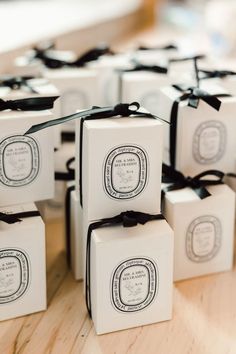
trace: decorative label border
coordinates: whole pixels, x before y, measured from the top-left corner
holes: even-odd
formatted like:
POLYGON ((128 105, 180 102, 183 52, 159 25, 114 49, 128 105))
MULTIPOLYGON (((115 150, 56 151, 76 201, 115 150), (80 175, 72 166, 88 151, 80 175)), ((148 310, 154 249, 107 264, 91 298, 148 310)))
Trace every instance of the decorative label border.
POLYGON ((104 173, 103 181, 104 189, 106 193, 110 198, 118 200, 123 200, 132 199, 138 196, 146 187, 148 181, 149 171, 148 172, 149 167, 148 156, 144 149, 136 145, 130 144, 125 145, 121 145, 117 146, 111 150, 110 150, 105 159, 103 166, 103 175, 104 173), (139 180, 135 188, 134 188, 128 192, 117 191, 114 186, 112 176, 114 159, 118 156, 124 154, 133 154, 138 158, 140 171, 139 174, 139 180))
MULTIPOLYGON (((0 305, 3 305, 17 300, 23 296, 27 290, 29 286, 30 280, 30 263, 28 255, 26 253, 19 249, 9 248, 5 249, 0 249, 0 260, 4 258, 16 258, 19 263, 21 277, 21 281, 17 290, 13 294, 5 296, 0 296, 0 305)), ((1 276, 1 271, 0 274, 1 276)))
POLYGON ((205 262, 209 261, 215 257, 219 251, 221 246, 222 230, 221 222, 218 218, 214 216, 207 215, 205 216, 201 216, 194 219, 189 225, 187 229, 186 238, 186 253, 188 258, 192 261, 198 263, 205 262), (194 229, 200 224, 205 222, 213 224, 215 236, 214 239, 214 246, 210 253, 206 254, 207 255, 201 256, 197 255, 194 251, 193 242, 194 229))
POLYGON ((111 302, 116 311, 124 313, 129 313, 141 311, 148 307, 153 302, 157 295, 159 290, 159 273, 157 265, 154 260, 146 257, 134 257, 121 262, 114 270, 112 274, 111 281, 111 302), (121 292, 121 277, 124 271, 134 266, 139 267, 143 267, 147 270, 149 278, 148 287, 148 291, 147 295, 143 301, 134 305, 127 304, 122 301, 121 292))
POLYGON ((31 183, 35 180, 39 173, 40 167, 40 152, 39 147, 37 141, 33 138, 29 136, 18 135, 14 135, 5 138, 0 141, 0 183, 6 186, 11 187, 19 187, 27 185, 31 183), (23 143, 28 145, 31 153, 31 169, 29 175, 24 178, 20 180, 15 180, 10 178, 6 175, 4 158, 5 150, 8 146, 16 143, 23 143))
POLYGON ((218 161, 222 158, 224 154, 226 149, 227 133, 225 125, 222 122, 218 121, 210 120, 212 121, 207 121, 200 124, 196 129, 193 135, 193 141, 192 150, 193 156, 195 161, 201 164, 209 164, 214 163, 218 161), (219 132, 219 147, 217 153, 214 157, 208 159, 203 157, 200 153, 200 141, 201 135, 204 131, 204 130, 208 128, 216 128, 219 132))

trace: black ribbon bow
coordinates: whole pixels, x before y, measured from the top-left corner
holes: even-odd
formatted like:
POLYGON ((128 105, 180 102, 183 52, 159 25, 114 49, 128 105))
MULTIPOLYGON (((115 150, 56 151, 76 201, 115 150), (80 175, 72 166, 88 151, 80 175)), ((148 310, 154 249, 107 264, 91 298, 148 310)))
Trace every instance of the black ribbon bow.
POLYGON ((177 131, 178 109, 180 102, 188 100, 188 106, 197 109, 200 99, 206 103, 214 109, 218 111, 220 110, 221 102, 217 97, 230 97, 230 94, 211 94, 197 87, 192 87, 186 88, 180 85, 173 85, 174 88, 182 93, 182 95, 176 99, 173 103, 171 110, 170 123, 170 134, 169 138, 170 150, 170 163, 172 167, 176 168, 176 151, 177 131))
POLYGON ((66 163, 66 172, 55 172, 55 180, 62 181, 71 181, 75 179, 75 169, 71 167, 71 164, 75 161, 75 157, 71 157, 73 158, 68 159, 66 163))
POLYGON ((223 184, 223 179, 225 175, 224 173, 218 170, 208 170, 201 173, 193 177, 187 177, 179 171, 175 170, 173 167, 163 164, 162 167, 162 183, 170 183, 170 185, 166 187, 162 190, 162 198, 166 192, 182 189, 188 187, 194 190, 200 199, 204 199, 211 195, 205 187, 214 185, 223 184), (211 177, 210 179, 206 179, 206 177, 211 177))
POLYGON ((167 44, 169 45, 160 46, 150 47, 141 45, 136 49, 139 50, 143 51, 154 50, 162 50, 166 51, 171 50, 178 50, 178 47, 176 45, 172 44, 167 44))
POLYGON ((157 65, 148 65, 140 63, 141 62, 134 61, 134 67, 130 69, 125 69, 120 71, 125 72, 129 72, 146 71, 156 73, 166 74, 168 73, 168 69, 165 67, 164 67, 157 65))
POLYGON ((80 181, 80 203, 83 207, 82 188, 82 173, 83 155, 82 151, 83 145, 83 131, 84 121, 89 120, 110 118, 116 116, 127 117, 131 115, 142 117, 163 120, 149 113, 138 111, 140 107, 139 103, 134 102, 130 104, 125 103, 121 103, 114 106, 101 108, 102 107, 93 107, 92 109, 73 114, 62 118, 51 120, 47 122, 32 126, 24 135, 31 134, 43 129, 72 120, 76 119, 80 119, 80 146, 79 159, 80 181))
POLYGON ((235 76, 236 74, 236 72, 227 70, 207 70, 199 69, 199 72, 204 74, 205 76, 200 79, 217 78, 224 78, 230 76, 235 76))
POLYGON ((0 111, 6 110, 9 109, 15 111, 36 111, 45 110, 53 108, 54 101, 60 96, 53 96, 51 97, 34 97, 22 99, 12 100, 8 100, 4 101, 3 99, 0 99, 0 111))
POLYGON ((153 215, 140 212, 132 211, 121 212, 119 215, 110 218, 106 218, 96 222, 91 223, 88 228, 87 236, 86 257, 86 280, 85 278, 86 303, 87 309, 90 317, 92 317, 91 301, 90 278, 91 274, 90 270, 91 262, 90 256, 91 252, 91 239, 93 230, 97 229, 104 226, 121 224, 124 227, 133 227, 139 224, 143 225, 152 220, 165 220, 164 215, 160 214, 153 215))
POLYGON ((36 54, 35 57, 40 59, 44 64, 46 66, 51 69, 56 69, 61 68, 66 66, 73 67, 83 67, 86 63, 97 60, 100 57, 106 54, 110 54, 110 55, 114 54, 111 50, 107 45, 101 45, 99 46, 91 49, 86 52, 75 60, 73 61, 67 61, 57 58, 53 56, 52 52, 48 51, 48 49, 38 50, 36 50, 36 54))
POLYGON ((20 219, 26 218, 38 216, 40 216, 40 213, 37 211, 25 211, 23 212, 15 213, 11 214, 0 212, 0 221, 4 222, 8 224, 12 224, 23 221, 20 219))
POLYGON ((31 93, 38 93, 37 90, 30 85, 29 80, 33 79, 35 77, 31 76, 0 76, 0 87, 7 87, 11 89, 12 90, 17 90, 25 87, 29 89, 31 93))

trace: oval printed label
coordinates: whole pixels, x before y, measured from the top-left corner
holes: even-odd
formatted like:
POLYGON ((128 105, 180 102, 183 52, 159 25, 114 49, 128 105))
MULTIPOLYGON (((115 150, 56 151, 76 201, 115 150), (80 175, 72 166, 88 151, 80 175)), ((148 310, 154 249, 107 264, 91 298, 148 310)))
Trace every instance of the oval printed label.
POLYGON ((159 96, 158 92, 153 91, 153 92, 146 93, 145 95, 140 98, 140 105, 146 109, 151 112, 156 112, 157 110, 158 105, 160 104, 159 100, 159 96))
POLYGON ((148 174, 148 165, 147 156, 143 149, 137 146, 120 146, 110 151, 105 161, 104 168, 104 184, 106 193, 111 197, 115 199, 130 199, 135 197, 141 193, 145 187, 147 182, 148 174))
POLYGON ((123 312, 136 312, 144 309, 152 303, 155 298, 158 291, 159 276, 157 267, 153 260, 146 258, 132 258, 120 263, 113 273, 111 285, 112 303, 116 310, 123 312))
POLYGON ((29 282, 29 262, 28 258, 25 253, 20 250, 14 249, 0 249, 0 304, 8 303, 16 300, 22 296, 28 288, 29 282))
POLYGON ((219 161, 225 153, 226 141, 226 129, 223 123, 218 121, 209 121, 203 123, 198 126, 194 134, 193 139, 193 155, 195 159, 198 163, 205 164, 210 164, 219 161))
POLYGON ((32 137, 19 135, 15 135, 6 138, 0 142, 0 182, 7 186, 12 187, 18 187, 26 185, 30 183, 35 179, 38 174, 40 165, 40 160, 38 144, 32 137))
POLYGON ((203 262, 208 261, 215 257, 219 250, 221 245, 221 237, 222 231, 221 224, 219 219, 213 216, 201 216, 192 221, 188 228, 187 232, 186 243, 186 249, 187 255, 189 259, 195 262, 203 262))

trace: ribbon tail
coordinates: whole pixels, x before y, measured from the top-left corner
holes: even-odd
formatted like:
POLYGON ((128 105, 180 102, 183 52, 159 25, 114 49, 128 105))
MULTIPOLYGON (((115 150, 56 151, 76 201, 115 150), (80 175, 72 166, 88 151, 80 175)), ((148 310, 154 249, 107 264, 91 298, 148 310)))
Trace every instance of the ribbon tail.
POLYGON ((200 187, 194 188, 195 193, 198 195, 200 199, 204 199, 210 196, 211 196, 211 195, 206 188, 202 186, 203 187, 200 187))

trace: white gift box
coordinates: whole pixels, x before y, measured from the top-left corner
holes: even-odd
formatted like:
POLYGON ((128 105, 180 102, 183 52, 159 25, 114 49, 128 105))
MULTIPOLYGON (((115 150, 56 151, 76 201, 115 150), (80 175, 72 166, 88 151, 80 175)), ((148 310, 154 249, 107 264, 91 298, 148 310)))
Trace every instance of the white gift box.
POLYGON ((136 72, 125 72, 121 74, 121 87, 122 97, 121 102, 128 102, 137 101, 142 106, 146 109, 154 114, 158 112, 157 106, 162 104, 160 100, 161 96, 160 91, 161 87, 167 86, 171 84, 171 80, 168 74, 162 73, 158 73, 142 71, 136 72))
POLYGON ((41 123, 46 121, 52 119, 51 111, 45 110, 43 111, 4 111, 0 112, 1 129, 0 136, 0 206, 5 206, 30 202, 52 198, 54 194, 54 185, 53 130, 50 129, 38 132, 32 135, 24 135, 31 125, 37 123, 41 123))
MULTIPOLYGON (((1 309, 0 314, 0 320, 5 320, 45 310, 47 305, 46 296, 46 271, 45 248, 45 229, 44 224, 40 216, 33 216, 35 217, 19 218, 23 221, 10 224, 0 221, 0 305, 1 309)), ((1 212, 10 213, 8 214, 37 210, 34 204, 26 204, 19 206, 14 206, 1 208, 1 212)))
POLYGON ((125 228, 119 225, 102 227, 92 231, 90 251, 90 292, 92 317, 97 335, 101 334, 149 324, 164 321, 171 319, 172 313, 173 239, 173 232, 165 220, 157 220, 148 222, 144 225, 138 225, 133 227, 125 228))
MULTIPOLYGON (((60 96, 59 103, 60 101, 60 117, 66 116, 75 113, 77 110, 88 109, 94 105, 99 105, 99 88, 97 75, 94 71, 83 68, 71 68, 49 69, 44 68, 43 75, 46 78, 56 86, 59 92, 60 96)), ((62 125, 62 131, 74 132, 75 128, 74 121, 70 121, 62 125)))
POLYGON ((82 231, 83 233, 82 224, 82 209, 80 205, 79 196, 75 190, 75 181, 67 183, 67 192, 68 194, 67 199, 68 205, 66 205, 66 235, 68 248, 67 251, 69 253, 70 265, 75 280, 79 280, 83 279, 84 275, 83 262, 83 242, 82 231))
POLYGON ((80 119, 76 123, 76 191, 82 193, 83 209, 89 220, 95 220, 111 216, 125 210, 137 209, 149 213, 155 213, 160 211, 161 159, 162 161, 162 137, 163 131, 162 123, 156 119, 131 116, 133 117, 113 117, 115 118, 85 120, 83 126, 83 140, 80 139, 80 119), (80 161, 80 141, 82 149, 81 148, 82 161, 80 161), (82 173, 80 177, 80 163, 82 168, 82 173))
MULTIPOLYGON (((234 134, 234 123, 235 125, 234 113, 236 109, 236 97, 219 97, 221 104, 220 110, 218 111, 200 99, 197 109, 188 106, 188 99, 179 103, 176 136, 176 141, 175 156, 176 164, 175 168, 186 175, 194 175, 205 170, 214 169, 218 169, 224 172, 232 170, 234 156, 232 152, 236 150, 236 142, 234 134)), ((157 115, 165 120, 170 121, 171 111, 174 101, 183 94, 181 92, 172 87, 166 87, 161 89, 160 105, 156 106, 158 110, 157 115)), ((166 164, 170 164, 170 146, 169 142, 170 126, 166 124, 164 126, 164 148, 163 159, 166 164)), ((207 85, 203 88, 210 94, 226 93, 221 87, 207 85)))
POLYGON ((233 262, 234 240, 235 194, 227 185, 221 184, 222 185, 210 186, 206 188, 212 195, 204 199, 200 199, 194 190, 190 188, 186 188, 174 191, 170 191, 165 194, 164 205, 164 214, 168 222, 173 229, 175 237, 174 252, 174 280, 176 281, 228 270, 232 268, 233 262))
POLYGON ((109 55, 102 56, 102 57, 95 61, 87 64, 88 69, 89 68, 97 74, 99 87, 99 105, 104 106, 111 106, 116 104, 121 101, 120 72, 120 70, 129 69, 133 67, 133 65, 130 60, 132 54, 128 53, 126 54, 117 54, 113 56, 109 55))
MULTIPOLYGON (((29 86, 23 86, 19 89, 12 89, 8 87, 0 87, 0 97, 5 100, 11 100, 22 99, 32 97, 52 97, 59 96, 59 93, 56 87, 48 81, 42 78, 33 78, 26 81, 29 86), (36 92, 32 92, 29 87, 30 87, 36 92)), ((61 125, 57 125, 53 127, 54 139, 54 147, 59 148, 61 141, 61 125)), ((60 118, 60 101, 58 98, 54 103, 52 110, 53 118, 60 118)), ((1 81, 1 76, 0 79, 1 81)))
MULTIPOLYGON (((67 182, 63 175, 64 174, 66 175, 68 172, 66 165, 69 160, 75 156, 75 143, 71 142, 64 142, 57 151, 54 152, 54 160, 55 170, 56 174, 60 174, 62 175, 61 179, 55 179, 55 189, 54 198, 52 199, 39 202, 37 205, 40 210, 40 212, 44 221, 47 221, 64 217, 64 210, 65 198, 67 187, 67 182)), ((75 161, 70 166, 70 168, 74 169, 75 161)))

